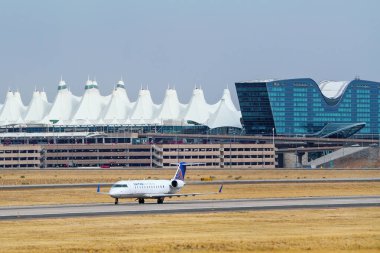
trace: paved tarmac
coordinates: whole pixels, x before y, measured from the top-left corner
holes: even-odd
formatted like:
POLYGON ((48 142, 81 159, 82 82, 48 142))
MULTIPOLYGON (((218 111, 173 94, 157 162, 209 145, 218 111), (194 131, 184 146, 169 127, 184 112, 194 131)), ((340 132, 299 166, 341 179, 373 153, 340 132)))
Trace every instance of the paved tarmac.
MULTIPOLYGON (((252 199, 205 200, 189 201, 184 200, 178 201, 167 199, 166 198, 164 204, 157 204, 154 202, 148 202, 144 204, 139 204, 130 200, 121 200, 119 206, 112 203, 99 203, 87 204, 65 205, 24 206, 0 207, 0 220, 38 218, 69 217, 113 215, 124 215, 126 216, 136 214, 145 215, 149 214, 170 213, 212 212, 229 211, 258 210, 285 209, 312 208, 364 207, 373 206, 380 206, 380 196, 348 196, 346 197, 320 197, 298 198, 276 198, 252 199)), ((113 201, 110 197, 110 202, 113 201)))

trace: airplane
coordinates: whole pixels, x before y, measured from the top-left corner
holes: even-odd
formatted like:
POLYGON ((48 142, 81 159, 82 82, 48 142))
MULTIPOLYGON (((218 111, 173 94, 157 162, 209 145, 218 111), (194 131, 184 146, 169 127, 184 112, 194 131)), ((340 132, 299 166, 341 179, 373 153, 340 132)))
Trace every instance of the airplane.
POLYGON ((163 204, 165 198, 188 196, 206 195, 213 194, 217 194, 222 192, 223 185, 222 184, 218 192, 204 193, 194 193, 180 194, 176 193, 185 185, 185 177, 186 169, 187 165, 194 165, 195 163, 178 162, 178 168, 174 177, 170 180, 125 180, 119 181, 112 185, 112 186, 108 193, 100 191, 100 184, 97 188, 97 193, 104 194, 108 195, 115 199, 115 205, 119 204, 119 199, 124 198, 136 198, 140 204, 144 204, 145 199, 157 199, 157 204, 163 204))

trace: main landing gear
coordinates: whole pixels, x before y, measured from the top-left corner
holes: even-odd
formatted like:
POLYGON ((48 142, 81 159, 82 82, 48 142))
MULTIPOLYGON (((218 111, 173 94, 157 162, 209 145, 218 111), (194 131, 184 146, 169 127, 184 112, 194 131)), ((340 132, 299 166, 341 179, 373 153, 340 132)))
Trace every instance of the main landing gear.
MULTIPOLYGON (((144 204, 145 203, 145 199, 143 198, 139 198, 137 199, 139 204, 144 204)), ((159 204, 163 204, 164 200, 164 198, 157 198, 157 203, 159 204)))
POLYGON ((118 203, 118 198, 115 198, 115 205, 119 204, 118 203))

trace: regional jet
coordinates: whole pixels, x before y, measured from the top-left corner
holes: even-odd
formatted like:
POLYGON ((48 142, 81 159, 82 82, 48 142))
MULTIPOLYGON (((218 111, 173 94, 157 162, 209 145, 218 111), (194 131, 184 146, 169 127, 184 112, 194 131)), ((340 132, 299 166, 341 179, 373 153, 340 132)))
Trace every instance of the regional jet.
POLYGON ((178 164, 178 168, 174 177, 170 180, 125 180, 116 182, 111 188, 108 193, 104 192, 100 192, 100 185, 98 185, 97 192, 102 194, 106 194, 110 196, 115 199, 115 205, 119 204, 119 199, 124 198, 135 198, 141 204, 145 203, 145 199, 157 199, 157 204, 162 204, 165 198, 202 195, 217 194, 222 192, 223 185, 222 184, 218 192, 204 193, 192 193, 182 194, 176 193, 185 185, 185 181, 186 165, 195 165, 192 163, 181 162, 178 164))

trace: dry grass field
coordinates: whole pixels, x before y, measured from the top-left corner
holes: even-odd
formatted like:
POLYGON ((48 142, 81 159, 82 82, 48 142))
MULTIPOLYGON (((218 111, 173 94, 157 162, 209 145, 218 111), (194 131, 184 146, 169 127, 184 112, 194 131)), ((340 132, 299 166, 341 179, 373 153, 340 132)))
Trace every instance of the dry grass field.
MULTIPOLYGON (((357 195, 375 195, 380 193, 380 183, 345 183, 279 184, 235 185, 225 185, 223 194, 217 195, 200 196, 196 199, 250 198, 278 197, 336 196, 357 195)), ((0 170, 0 185, 25 184, 48 184, 114 182, 121 179, 166 178, 171 178, 175 170, 162 170, 156 169, 154 170, 0 170)), ((380 177, 380 170, 235 170, 231 171, 221 170, 195 170, 189 169, 186 175, 187 180, 198 180, 212 176, 216 180, 272 179, 339 178, 357 178, 380 177)), ((14 190, 0 190, 0 205, 34 205, 41 204, 113 202, 108 196, 96 194, 95 189, 89 188, 14 190)), ((188 185, 180 192, 217 192, 219 185, 206 185, 200 186, 188 185)), ((107 191, 109 187, 104 187, 101 191, 107 191)))
MULTIPOLYGON (((168 179, 172 177, 176 169, 174 168, 171 170, 162 170, 158 169, 148 170, 92 170, 0 170, 0 185, 26 184, 51 184, 74 183, 87 183, 114 182, 123 179, 168 179)), ((278 169, 272 170, 198 170, 189 168, 186 176, 186 180, 194 180, 198 181, 202 178, 206 178, 212 176, 216 180, 237 180, 260 179, 312 179, 335 178, 359 178, 380 177, 380 170, 364 170, 360 169, 356 170, 331 170, 327 169, 309 170, 282 170, 278 169)))
MULTIPOLYGON (((344 208, 342 209, 292 210, 183 214, 139 215, 81 218, 40 219, 13 221, 0 221, 0 252, 160 252, 311 252, 315 253, 330 252, 380 252, 380 208, 344 208)), ((380 195, 380 182, 364 183, 316 183, 225 185, 222 194, 194 197, 186 199, 262 198, 267 197, 347 196, 352 195, 380 195)), ((35 170, 0 171, 0 184, 92 183, 101 182, 113 182, 121 179, 164 178, 171 178, 174 172, 174 170, 96 170, 35 170)), ((236 170, 232 171, 210 170, 189 170, 186 176, 188 180, 199 180, 203 177, 213 176, 215 180, 264 179, 344 178, 355 178, 380 177, 380 170, 282 170, 256 171, 236 170)), ((5 190, 0 190, 0 206, 81 203, 112 203, 113 199, 107 196, 96 194, 95 188, 88 188, 5 190)), ((218 190, 219 185, 188 185, 180 192, 214 192, 218 190)), ((122 204, 134 200, 120 200, 122 204)), ((108 191, 107 186, 101 191, 108 191)))
MULTIPOLYGON (((380 195, 380 182, 365 183, 312 183, 304 184, 300 183, 292 184, 243 184, 225 185, 221 194, 182 198, 180 200, 201 199, 249 198, 280 197, 297 197, 320 196, 338 196, 361 195, 380 195)), ((0 206, 21 205, 29 205, 71 203, 87 203, 104 202, 112 203, 113 199, 107 195, 97 194, 95 188, 75 188, 53 189, 37 189, 15 190, 0 190, 0 206)), ((181 193, 196 192, 217 192, 219 185, 188 185, 181 190, 181 193)), ((127 199, 129 200, 120 200, 121 203, 130 202, 135 200, 127 199)), ((108 191, 109 188, 104 187, 101 191, 108 191)), ((164 202, 171 201, 171 199, 166 198, 164 202)), ((174 201, 179 198, 173 198, 174 201)), ((155 200, 147 200, 148 202, 155 200)))
POLYGON ((88 218, 75 218, 13 221, 0 221, 0 252, 126 252, 252 252, 311 252, 315 253, 330 252, 353 252, 374 253, 380 251, 380 208, 348 208, 342 209, 302 210, 235 212, 218 213, 120 216, 88 218))

